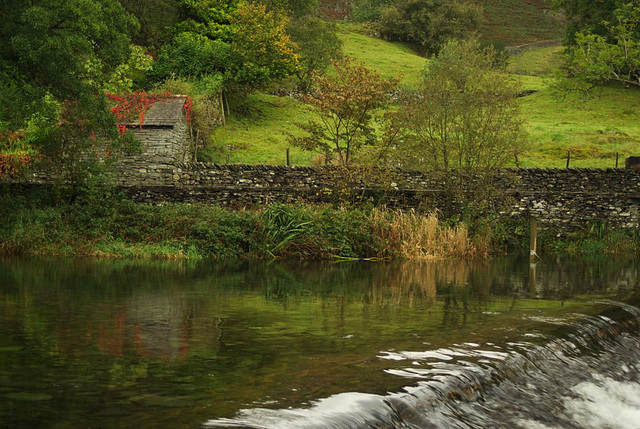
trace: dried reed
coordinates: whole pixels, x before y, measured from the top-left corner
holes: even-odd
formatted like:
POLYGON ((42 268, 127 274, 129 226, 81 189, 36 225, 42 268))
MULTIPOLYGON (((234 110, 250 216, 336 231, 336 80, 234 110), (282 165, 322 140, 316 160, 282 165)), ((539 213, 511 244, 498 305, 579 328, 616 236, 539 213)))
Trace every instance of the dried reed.
POLYGON ((413 209, 406 212, 399 210, 391 210, 384 208, 376 208, 370 213, 374 232, 383 245, 380 257, 399 257, 409 260, 422 260, 448 258, 467 258, 475 256, 477 252, 476 246, 469 237, 467 226, 462 223, 452 227, 442 224, 435 212, 424 215, 417 214, 413 209))

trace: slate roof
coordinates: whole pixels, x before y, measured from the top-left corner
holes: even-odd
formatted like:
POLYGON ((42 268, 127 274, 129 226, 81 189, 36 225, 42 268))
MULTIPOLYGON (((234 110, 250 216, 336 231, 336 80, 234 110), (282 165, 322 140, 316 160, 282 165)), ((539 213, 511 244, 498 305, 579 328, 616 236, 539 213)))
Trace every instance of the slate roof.
MULTIPOLYGON (((156 101, 146 112, 142 128, 160 128, 173 127, 183 118, 183 107, 188 96, 178 95, 173 96, 156 101)), ((139 122, 137 122, 124 124, 130 127, 140 127, 139 122)))

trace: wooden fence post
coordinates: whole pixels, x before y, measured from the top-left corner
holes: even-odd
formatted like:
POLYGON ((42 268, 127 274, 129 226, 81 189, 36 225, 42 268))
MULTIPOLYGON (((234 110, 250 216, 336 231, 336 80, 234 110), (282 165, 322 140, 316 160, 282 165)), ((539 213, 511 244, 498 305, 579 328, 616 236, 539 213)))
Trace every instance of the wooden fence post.
POLYGON ((536 251, 537 251, 537 222, 535 219, 531 219, 530 232, 530 262, 532 263, 536 261, 536 258, 539 258, 536 251))

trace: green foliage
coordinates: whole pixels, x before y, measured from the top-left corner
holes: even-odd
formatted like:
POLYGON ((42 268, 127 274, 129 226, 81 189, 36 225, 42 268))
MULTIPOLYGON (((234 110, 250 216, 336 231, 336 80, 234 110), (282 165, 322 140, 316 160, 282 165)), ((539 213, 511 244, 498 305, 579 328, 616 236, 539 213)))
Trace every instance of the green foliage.
POLYGON ((382 79, 377 72, 368 69, 346 56, 342 61, 333 63, 335 72, 328 76, 318 76, 314 79, 315 87, 312 95, 306 96, 305 100, 319 117, 319 121, 313 121, 307 124, 299 124, 300 128, 310 134, 305 137, 292 136, 290 140, 293 144, 306 150, 317 151, 325 155, 325 162, 328 164, 334 154, 341 165, 349 165, 353 156, 363 145, 375 143, 376 137, 372 126, 374 112, 385 105, 397 84, 397 79, 382 79))
POLYGON ((298 210, 294 207, 280 204, 273 204, 266 207, 263 211, 259 213, 259 222, 263 225, 258 233, 262 244, 266 253, 275 259, 277 253, 285 253, 297 240, 304 233, 305 229, 311 222, 303 211, 298 210))
POLYGON ((482 15, 482 8, 470 2, 435 0, 428 1, 416 0, 400 0, 381 9, 378 25, 378 29, 382 37, 391 40, 397 40, 412 43, 420 46, 427 53, 437 53, 447 40, 465 38, 478 29, 482 15))
POLYGON ((174 32, 178 34, 183 32, 194 33, 215 40, 220 39, 224 41, 230 42, 232 36, 231 21, 238 5, 237 0, 178 0, 179 14, 179 21, 174 28, 174 32))
POLYGON ((275 80, 281 79, 295 73, 298 69, 298 60, 295 50, 296 46, 290 39, 285 30, 288 19, 285 15, 277 11, 268 11, 264 5, 258 4, 244 3, 239 6, 233 18, 232 33, 232 45, 233 55, 236 61, 233 77, 237 84, 244 87, 259 87, 275 80))
POLYGON ((85 79, 87 61, 98 64, 103 76, 107 76, 128 59, 130 40, 128 34, 136 25, 135 19, 126 13, 116 0, 71 0, 63 3, 47 0, 30 2, 12 1, 3 1, 0 11, 6 20, 0 31, 0 51, 3 72, 19 81, 27 82, 49 91, 55 96, 62 99, 72 99, 87 91, 85 79))
POLYGON ((299 62, 300 66, 296 71, 296 75, 298 79, 298 89, 304 93, 308 93, 311 87, 313 73, 324 72, 331 63, 331 60, 337 60, 341 54, 340 50, 342 43, 337 34, 337 28, 334 23, 315 17, 306 17, 290 21, 286 30, 298 47, 299 62))
POLYGON ((552 249, 555 253, 562 254, 578 255, 592 257, 606 255, 632 255, 638 252, 640 248, 640 242, 637 230, 623 230, 613 228, 605 222, 600 220, 592 220, 583 228, 572 233, 565 237, 543 237, 541 245, 547 249, 552 249))
POLYGON ((123 7, 130 13, 135 16, 140 25, 140 31, 133 35, 133 41, 138 45, 145 46, 152 49, 156 49, 170 40, 171 32, 167 30, 177 24, 178 20, 178 2, 175 0, 119 0, 123 7))
POLYGON ((497 52, 491 48, 481 49, 478 43, 474 40, 463 42, 448 42, 436 57, 427 65, 422 85, 416 93, 407 97, 398 111, 389 115, 391 121, 386 133, 386 145, 395 160, 399 160, 406 166, 447 172, 451 170, 472 170, 493 171, 504 166, 524 149, 525 135, 516 97, 520 86, 496 67, 497 52))
POLYGON ((567 55, 567 63, 565 70, 568 76, 576 79, 564 82, 565 85, 571 85, 589 89, 606 82, 616 81, 626 85, 640 86, 640 2, 630 2, 613 11, 613 22, 604 21, 603 25, 606 32, 605 36, 595 33, 576 32, 574 38, 574 43, 567 55))
POLYGON ((173 76, 184 78, 193 78, 211 75, 224 75, 231 66, 232 60, 232 54, 231 45, 221 40, 212 40, 202 35, 186 32, 177 35, 170 44, 165 45, 159 52, 157 61, 148 73, 151 82, 161 82, 173 76))
POLYGON ((576 33, 589 33, 598 35, 608 37, 610 30, 605 23, 613 21, 614 15, 614 11, 619 8, 629 0, 601 0, 596 2, 589 0, 553 0, 552 2, 555 8, 563 10, 569 21, 569 25, 567 26, 566 41, 569 46, 575 44, 575 37, 576 33))
POLYGON ((132 45, 129 59, 125 62, 119 65, 116 69, 107 79, 103 86, 104 91, 112 93, 120 93, 134 90, 135 83, 144 80, 145 73, 150 71, 153 66, 153 58, 143 50, 142 46, 132 45))
POLYGON ((284 13, 293 18, 301 18, 310 16, 316 14, 318 9, 318 0, 265 0, 261 2, 265 4, 268 10, 277 10, 284 13))
POLYGON ((360 0, 355 2, 354 8, 352 12, 352 16, 355 20, 360 21, 379 21, 381 13, 381 9, 393 4, 393 1, 389 0, 360 0))
POLYGON ((6 20, 0 31, 0 121, 7 123, 7 128, 20 133, 33 148, 46 156, 45 161, 53 163, 64 178, 76 179, 80 168, 86 164, 87 157, 81 160, 80 152, 90 147, 107 146, 117 142, 113 118, 107 110, 102 91, 120 65, 130 57, 130 32, 138 26, 134 18, 127 14, 116 0, 74 0, 63 2, 40 0, 31 2, 5 1, 0 7, 0 12, 6 20))

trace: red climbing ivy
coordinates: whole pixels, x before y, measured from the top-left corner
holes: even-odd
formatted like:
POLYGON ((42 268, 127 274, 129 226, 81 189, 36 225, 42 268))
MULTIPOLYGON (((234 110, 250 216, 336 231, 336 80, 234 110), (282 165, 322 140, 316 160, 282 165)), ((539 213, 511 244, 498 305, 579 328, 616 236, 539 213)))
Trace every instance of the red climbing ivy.
POLYGON ((189 96, 187 96, 184 106, 185 117, 186 117, 187 122, 191 123, 193 114, 193 102, 189 96))
MULTIPOLYGON (((172 97, 170 93, 166 92, 162 93, 149 93, 141 91, 136 91, 123 94, 106 93, 107 96, 115 105, 110 109, 118 122, 117 127, 120 135, 124 135, 128 129, 126 123, 131 123, 138 122, 139 126, 143 126, 146 113, 155 102, 172 97)), ((184 106, 185 115, 188 122, 192 120, 193 104, 191 98, 187 96, 184 106)))
POLYGON ((0 177, 14 175, 18 173, 24 168, 32 163, 35 151, 30 149, 26 143, 23 132, 5 131, 0 134, 0 177))

